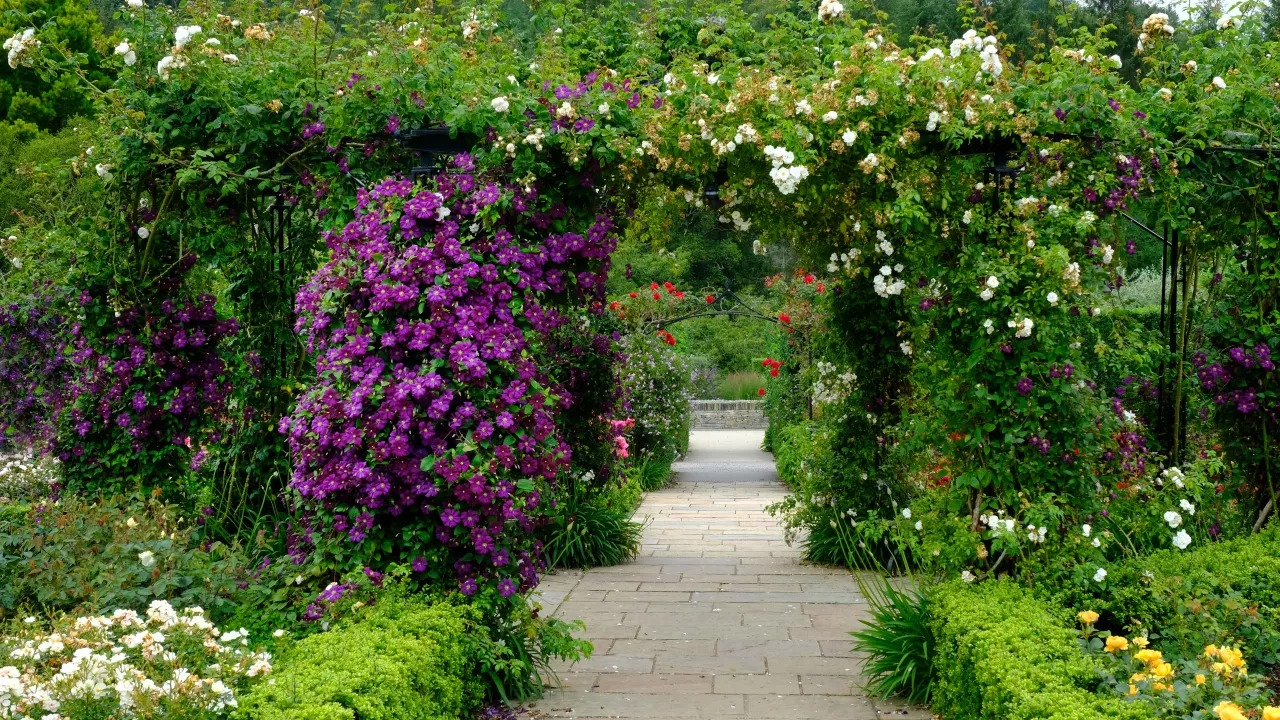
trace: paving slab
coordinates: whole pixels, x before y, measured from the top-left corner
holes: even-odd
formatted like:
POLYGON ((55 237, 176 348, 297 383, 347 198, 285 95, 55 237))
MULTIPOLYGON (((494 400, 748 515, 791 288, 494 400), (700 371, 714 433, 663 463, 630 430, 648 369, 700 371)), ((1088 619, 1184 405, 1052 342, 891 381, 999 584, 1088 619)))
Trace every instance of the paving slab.
POLYGON ((772 457, 760 450, 760 431, 695 431, 688 455, 675 466, 676 484, 647 495, 635 514, 645 524, 640 557, 627 565, 551 574, 543 583, 540 600, 546 611, 566 620, 583 619, 587 628, 576 635, 594 642, 596 653, 586 661, 553 667, 559 681, 535 707, 535 716, 581 720, 690 718, 760 720, 834 720, 929 719, 928 709, 866 697, 861 660, 852 650, 849 634, 870 615, 854 577, 844 569, 802 565, 799 549, 786 545, 781 525, 764 508, 785 498, 787 490, 778 480, 772 457))

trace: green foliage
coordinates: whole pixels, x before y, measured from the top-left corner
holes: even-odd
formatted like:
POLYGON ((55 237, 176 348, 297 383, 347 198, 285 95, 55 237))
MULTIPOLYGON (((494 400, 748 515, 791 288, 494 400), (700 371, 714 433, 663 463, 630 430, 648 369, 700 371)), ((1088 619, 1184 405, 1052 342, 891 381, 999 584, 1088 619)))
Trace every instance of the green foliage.
POLYGON ((746 372, 733 372, 721 379, 718 385, 716 398, 726 400, 759 400, 758 391, 765 386, 765 377, 759 373, 754 371, 746 372))
POLYGON ((59 501, 0 507, 0 620, 19 616, 109 612, 120 607, 142 611, 153 600, 167 600, 179 607, 204 607, 212 621, 253 631, 256 637, 266 637, 274 630, 296 624, 306 603, 333 578, 312 563, 270 562, 278 551, 262 535, 242 541, 222 542, 210 538, 202 516, 194 522, 180 508, 153 495, 86 499, 66 492, 59 501))
POLYGON ((637 555, 644 526, 630 519, 634 510, 633 497, 620 489, 608 488, 593 491, 581 486, 576 491, 558 503, 549 524, 550 537, 543 552, 550 567, 577 568, 606 567, 627 563, 637 555))
POLYGON ((930 625, 937 642, 932 708, 946 720, 1143 720, 1154 716, 1148 707, 1094 694, 1099 684, 1098 661, 1082 653, 1074 630, 1067 626, 1067 611, 1040 602, 1027 590, 1003 581, 971 586, 955 582, 937 587, 930 598, 930 625))
MULTIPOLYGON (((109 80, 105 72, 102 52, 107 40, 100 17, 85 0, 0 0, 0 37, 7 38, 35 24, 39 27, 43 42, 58 42, 65 51, 73 56, 77 73, 98 82, 109 80)), ((13 73, 0 76, 0 121, 26 122, 56 131, 73 118, 88 114, 92 111, 91 95, 75 74, 48 74, 20 65, 13 73)))
POLYGON ((271 683, 260 683, 242 698, 235 717, 246 720, 454 720, 477 708, 483 697, 483 684, 476 674, 476 636, 484 631, 476 626, 477 612, 464 605, 411 596, 399 597, 389 594, 338 628, 301 640, 278 660, 271 683))
POLYGON ((53 614, 75 612, 102 612, 117 608, 143 610, 152 600, 167 599, 180 607, 201 605, 215 618, 225 617, 235 608, 230 598, 248 563, 235 549, 216 544, 206 549, 198 530, 183 520, 177 508, 154 497, 111 498, 89 501, 69 494, 57 503, 40 503, 27 507, 25 512, 9 511, 0 516, 0 605, 10 617, 19 613, 53 614))
POLYGON ((1241 646, 1250 660, 1270 664, 1280 663, 1280 527, 1273 523, 1266 531, 1256 536, 1208 544, 1191 551, 1165 550, 1119 563, 1109 574, 1110 592, 1100 593, 1091 602, 1080 598, 1076 604, 1108 612, 1116 624, 1134 633, 1147 632, 1167 653, 1190 659, 1208 644, 1223 643, 1241 646))
POLYGON ((913 703, 927 703, 931 694, 935 645, 930 625, 927 594, 912 590, 900 590, 887 579, 883 581, 883 592, 871 600, 871 618, 863 621, 862 629, 852 632, 854 651, 868 655, 863 670, 868 679, 867 690, 875 696, 901 696, 913 703))
MULTIPOLYGON (((705 359, 725 375, 758 370, 766 349, 766 340, 770 323, 752 317, 716 316, 686 320, 669 328, 677 339, 677 350, 683 354, 705 359)), ((763 302, 755 298, 743 298, 754 307, 767 309, 763 302)))
POLYGON ((783 426, 773 434, 773 442, 771 446, 779 476, 792 490, 799 491, 806 485, 806 481, 812 474, 808 464, 816 458, 817 450, 815 440, 816 426, 809 422, 783 426))

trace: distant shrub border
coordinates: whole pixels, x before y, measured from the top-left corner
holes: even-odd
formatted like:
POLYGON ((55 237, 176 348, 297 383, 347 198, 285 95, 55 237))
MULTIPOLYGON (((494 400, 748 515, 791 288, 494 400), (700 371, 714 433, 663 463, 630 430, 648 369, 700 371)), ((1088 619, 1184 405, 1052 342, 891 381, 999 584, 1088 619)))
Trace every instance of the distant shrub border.
POLYGON ((977 585, 954 583, 937 586, 931 598, 931 626, 937 642, 933 710, 946 720, 1146 720, 1156 717, 1149 707, 1094 693, 1101 679, 1094 659, 1082 653, 1075 630, 1069 626, 1068 611, 1038 601, 1029 591, 1005 580, 977 585))

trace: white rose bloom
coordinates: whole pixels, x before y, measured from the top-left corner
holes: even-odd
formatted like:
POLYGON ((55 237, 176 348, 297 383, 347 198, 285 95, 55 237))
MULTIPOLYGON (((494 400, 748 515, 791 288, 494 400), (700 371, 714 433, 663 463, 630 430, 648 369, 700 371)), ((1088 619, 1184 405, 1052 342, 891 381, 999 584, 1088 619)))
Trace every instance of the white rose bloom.
POLYGON ((981 299, 985 301, 990 301, 994 296, 994 292, 989 288, 984 288, 980 294, 981 299))
POLYGON ((1184 498, 1180 502, 1180 507, 1189 514, 1193 516, 1195 515, 1195 506, 1188 500, 1184 498))
POLYGON ((237 55, 229 53, 225 53, 222 57, 223 62, 225 63, 234 65, 240 63, 237 55))
POLYGON ((1172 540, 1172 543, 1177 549, 1182 550, 1186 549, 1192 542, 1192 538, 1185 530, 1181 530, 1175 534, 1172 540))
POLYGON ((108 182, 114 177, 110 171, 110 165, 100 163, 95 166, 95 170, 98 176, 108 182))
POLYGON ((858 136, 856 132, 847 128, 842 134, 841 138, 843 142, 847 145, 851 144, 856 141, 858 136))
POLYGON ((1122 60, 1119 55, 1113 55, 1108 58, 1111 63, 1117 68, 1122 68, 1122 60))
POLYGON ((1182 524, 1183 520, 1182 516, 1177 512, 1173 510, 1169 510, 1164 513, 1163 516, 1164 521, 1168 524, 1170 528, 1177 528, 1182 524))
POLYGON ((1226 88, 1225 81, 1219 76, 1215 76, 1211 81, 1213 86, 1221 90, 1226 88))
POLYGON ((1165 87, 1167 88, 1160 88, 1158 92, 1163 99, 1167 101, 1172 99, 1173 93, 1172 89, 1165 87))
POLYGON ((138 554, 138 559, 142 566, 149 569, 153 567, 156 562, 154 554, 152 551, 144 551, 138 554))
POLYGON ((989 288, 994 289, 999 286, 999 281, 997 277, 993 275, 990 275, 985 282, 985 285, 989 288))
POLYGON ((149 229, 145 227, 139 227, 137 231, 138 236, 143 239, 149 238, 151 233, 149 229))
POLYGON ((964 570, 961 574, 961 579, 966 583, 972 583, 976 580, 976 576, 968 570, 964 570))
POLYGON ((902 511, 902 516, 907 519, 911 519, 912 515, 910 508, 904 508, 902 511))
POLYGON ((1056 305, 1059 300, 1058 293, 1050 291, 1046 297, 1046 298, 1051 305, 1056 305))
POLYGON ((494 110, 500 113, 504 113, 508 111, 510 106, 509 102, 506 96, 500 96, 495 98, 491 101, 491 105, 494 110))
POLYGON ((1082 527, 1082 535, 1085 537, 1090 537, 1092 529, 1090 524, 1083 524, 1082 527))
POLYGON ((920 531, 922 531, 923 527, 923 522, 918 520, 915 524, 914 526, 915 530, 920 531))
POLYGON ((822 116, 822 121, 829 123, 835 122, 838 118, 838 113, 833 110, 826 113, 822 116))
POLYGON ((196 35, 202 32, 201 26, 197 25, 184 25, 176 27, 174 32, 175 42, 175 46, 180 48, 184 46, 196 35))
POLYGON ((601 103, 598 107, 598 113, 602 115, 607 115, 612 111, 608 103, 601 103))
POLYGON ((131 66, 135 64, 137 60, 136 53, 126 40, 114 47, 114 55, 123 56, 123 60, 126 66, 131 66))
POLYGON ((1094 582, 1100 583, 1104 581, 1107 576, 1107 571, 1103 568, 1098 568, 1093 577, 1094 582))
POLYGON ((146 6, 144 0, 126 0, 126 6, 132 8, 141 8, 146 6))

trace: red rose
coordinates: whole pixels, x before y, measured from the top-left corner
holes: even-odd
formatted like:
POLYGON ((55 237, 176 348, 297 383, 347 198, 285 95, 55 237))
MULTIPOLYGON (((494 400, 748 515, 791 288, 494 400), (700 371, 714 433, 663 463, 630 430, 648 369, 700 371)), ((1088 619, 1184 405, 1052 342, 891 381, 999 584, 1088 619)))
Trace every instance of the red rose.
POLYGON ((785 324, 791 324, 791 318, 788 314, 784 313, 779 313, 778 317, 781 322, 785 324))
POLYGON ((650 289, 653 290, 657 290, 659 286, 656 282, 651 282, 650 289))
POLYGON ((762 361, 762 367, 770 367, 773 363, 774 362, 772 358, 766 358, 766 359, 762 361))
POLYGON ((716 301, 713 295, 707 295, 706 297, 706 301, 708 304, 712 304, 716 301))
POLYGON ((659 300, 660 299, 660 295, 657 291, 652 294, 652 298, 655 300, 659 300))
POLYGON ((816 278, 811 274, 806 274, 803 279, 805 284, 812 284, 816 278))
POLYGON ((764 397, 766 392, 764 387, 760 387, 758 390, 758 396, 763 397, 764 397))
POLYGON ((638 297, 638 294, 635 292, 631 292, 630 294, 629 292, 629 297, 634 299, 638 297))
POLYGON ((773 377, 778 377, 779 375, 779 368, 776 366, 770 370, 770 375, 773 377))
POLYGON ((824 285, 821 283, 819 283, 816 288, 817 292, 822 293, 824 290, 824 285))

